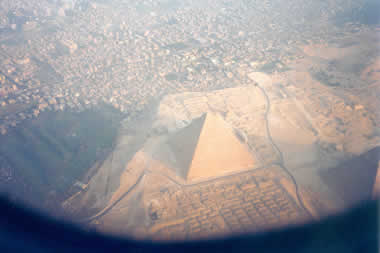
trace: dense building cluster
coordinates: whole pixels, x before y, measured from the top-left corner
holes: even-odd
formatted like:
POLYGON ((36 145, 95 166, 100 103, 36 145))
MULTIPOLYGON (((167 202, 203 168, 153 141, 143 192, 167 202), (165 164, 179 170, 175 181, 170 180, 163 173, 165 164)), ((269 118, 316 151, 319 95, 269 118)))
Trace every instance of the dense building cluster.
MULTIPOLYGON (((73 110, 78 111, 103 103, 110 104, 121 111, 130 114, 140 112, 151 99, 158 98, 165 94, 183 91, 205 91, 230 87, 240 84, 248 69, 256 69, 281 71, 289 60, 294 59, 297 44, 312 41, 323 41, 338 30, 330 22, 339 10, 339 1, 307 2, 298 0, 287 3, 276 3, 269 1, 176 1, 88 1, 84 0, 44 1, 0 1, 0 133, 5 135, 10 127, 15 126, 27 118, 37 117, 44 110, 73 110)), ((345 1, 344 8, 355 8, 355 3, 345 1)), ((350 24, 346 30, 350 33, 358 25, 350 24)))

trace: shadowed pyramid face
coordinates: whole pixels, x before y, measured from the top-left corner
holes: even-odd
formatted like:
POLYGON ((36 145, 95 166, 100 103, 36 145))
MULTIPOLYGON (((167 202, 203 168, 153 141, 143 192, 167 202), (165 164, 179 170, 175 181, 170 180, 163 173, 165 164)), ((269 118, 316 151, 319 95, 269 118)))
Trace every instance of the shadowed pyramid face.
POLYGON ((254 168, 255 162, 247 147, 237 138, 232 129, 219 115, 210 112, 196 119, 188 126, 182 129, 176 133, 170 138, 169 143, 173 150, 178 163, 177 173, 189 181, 194 181, 217 177, 243 170, 254 168))

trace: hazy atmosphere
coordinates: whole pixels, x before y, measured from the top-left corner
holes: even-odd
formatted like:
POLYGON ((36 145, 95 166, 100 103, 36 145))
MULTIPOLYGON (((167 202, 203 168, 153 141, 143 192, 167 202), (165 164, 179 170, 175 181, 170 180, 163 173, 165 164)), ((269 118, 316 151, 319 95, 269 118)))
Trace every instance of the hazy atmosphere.
POLYGON ((14 201, 61 219, 76 223, 86 229, 141 239, 178 240, 217 237, 246 232, 255 232, 319 220, 378 197, 380 193, 380 4, 378 0, 294 0, 290 1, 206 0, 0 0, 0 193, 14 201))

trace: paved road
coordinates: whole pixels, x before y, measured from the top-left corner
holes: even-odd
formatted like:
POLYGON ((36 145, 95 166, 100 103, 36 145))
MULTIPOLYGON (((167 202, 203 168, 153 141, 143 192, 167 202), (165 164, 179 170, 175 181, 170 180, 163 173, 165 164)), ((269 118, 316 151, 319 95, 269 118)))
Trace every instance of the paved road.
POLYGON ((265 122, 267 134, 267 136, 271 144, 276 151, 279 156, 279 160, 277 163, 288 175, 292 181, 295 187, 295 189, 298 201, 300 204, 302 208, 311 218, 313 217, 306 207, 305 206, 302 197, 300 196, 298 183, 297 182, 295 178, 286 166, 285 167, 284 161, 284 157, 282 152, 273 139, 270 130, 268 116, 270 111, 271 103, 271 102, 264 88, 259 85, 261 84, 257 84, 257 87, 260 89, 264 96, 266 101, 265 122))
MULTIPOLYGON (((299 188, 297 181, 284 164, 284 159, 282 151, 279 148, 274 141, 271 135, 269 124, 268 116, 270 111, 271 102, 264 88, 263 88, 258 84, 257 86, 262 92, 265 98, 266 102, 265 122, 267 134, 269 140, 271 144, 278 154, 279 156, 279 160, 277 163, 288 175, 292 181, 295 187, 297 198, 302 208, 311 218, 313 217, 305 206, 301 196, 300 197, 299 188)), ((90 217, 83 220, 83 222, 89 222, 96 219, 101 217, 106 214, 123 199, 133 191, 141 181, 147 173, 156 173, 149 170, 146 167, 143 171, 135 183, 135 184, 130 187, 125 193, 112 203, 96 214, 90 217)), ((201 183, 206 183, 217 179, 212 179, 188 185, 181 184, 167 175, 159 174, 166 177, 171 181, 180 186, 186 186, 195 185, 201 183)), ((232 175, 227 175, 222 177, 224 178, 232 175)), ((249 170, 241 172, 242 174, 249 170)))

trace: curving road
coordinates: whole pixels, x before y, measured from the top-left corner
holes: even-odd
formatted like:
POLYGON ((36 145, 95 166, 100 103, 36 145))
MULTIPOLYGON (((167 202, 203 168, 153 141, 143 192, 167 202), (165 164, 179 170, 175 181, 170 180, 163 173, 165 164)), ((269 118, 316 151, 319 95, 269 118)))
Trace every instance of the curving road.
MULTIPOLYGON (((270 112, 271 102, 264 88, 257 84, 257 86, 261 91, 266 101, 265 121, 267 136, 271 144, 278 154, 279 156, 279 162, 277 163, 286 173, 294 184, 297 198, 302 208, 309 217, 314 218, 309 211, 305 206, 302 197, 300 196, 298 183, 295 178, 286 166, 285 167, 283 153, 274 141, 271 134, 270 130, 268 117, 270 112)), ((101 217, 106 214, 123 199, 133 191, 138 185, 146 174, 147 173, 154 173, 148 169, 148 165, 142 172, 139 177, 133 185, 115 201, 96 214, 92 216, 82 220, 82 222, 89 222, 96 219, 101 217)), ((181 184, 167 175, 163 175, 176 184, 180 186, 186 186, 181 184)), ((212 181, 216 179, 211 179, 206 181, 212 181)), ((230 176, 229 174, 224 177, 230 176)), ((243 174, 248 171, 244 171, 243 174)), ((193 184, 198 184, 197 182, 193 184)))
POLYGON ((292 181, 295 187, 296 194, 298 201, 300 204, 303 210, 311 217, 313 217, 306 207, 305 206, 302 197, 300 196, 298 183, 293 175, 285 165, 284 162, 284 157, 282 152, 273 139, 270 130, 268 116, 270 111, 271 103, 271 102, 264 88, 262 87, 257 83, 257 87, 260 89, 264 96, 266 101, 265 122, 267 134, 267 136, 271 144, 278 154, 279 156, 279 160, 278 164, 286 173, 292 181))
POLYGON ((90 217, 81 220, 81 222, 89 222, 96 219, 101 217, 106 214, 123 199, 135 189, 141 181, 145 175, 145 171, 141 173, 141 174, 134 184, 124 193, 117 199, 112 203, 106 207, 96 214, 90 217))

